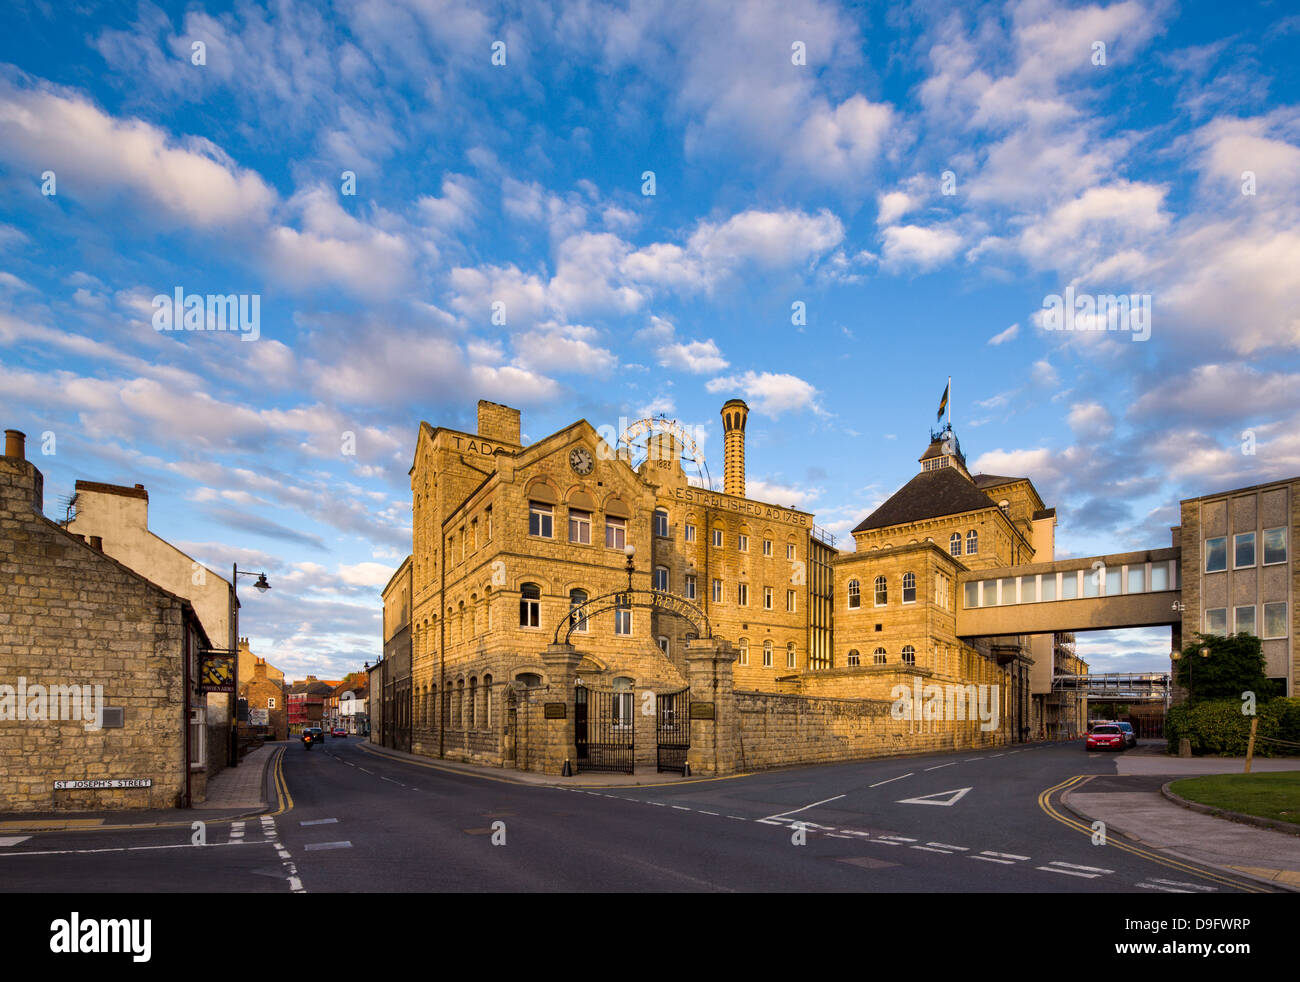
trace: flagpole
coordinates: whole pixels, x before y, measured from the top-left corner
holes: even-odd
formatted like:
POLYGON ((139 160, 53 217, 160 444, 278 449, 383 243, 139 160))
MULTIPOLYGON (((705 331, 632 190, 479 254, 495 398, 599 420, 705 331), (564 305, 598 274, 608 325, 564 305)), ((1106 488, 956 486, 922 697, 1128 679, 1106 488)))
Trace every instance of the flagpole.
POLYGON ((951 391, 951 375, 948 378, 948 403, 947 407, 948 413, 948 426, 951 430, 951 408, 952 404, 951 391))

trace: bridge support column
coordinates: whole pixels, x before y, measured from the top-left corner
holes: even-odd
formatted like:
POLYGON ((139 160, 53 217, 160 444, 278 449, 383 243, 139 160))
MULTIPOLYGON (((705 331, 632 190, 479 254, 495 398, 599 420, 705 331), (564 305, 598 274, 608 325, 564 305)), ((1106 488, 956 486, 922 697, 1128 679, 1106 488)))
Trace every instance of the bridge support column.
POLYGON ((738 728, 738 717, 734 693, 733 664, 738 654, 726 640, 707 638, 688 642, 686 656, 688 681, 690 686, 689 701, 696 709, 690 712, 690 747, 687 759, 694 775, 709 776, 725 775, 736 772, 738 728))

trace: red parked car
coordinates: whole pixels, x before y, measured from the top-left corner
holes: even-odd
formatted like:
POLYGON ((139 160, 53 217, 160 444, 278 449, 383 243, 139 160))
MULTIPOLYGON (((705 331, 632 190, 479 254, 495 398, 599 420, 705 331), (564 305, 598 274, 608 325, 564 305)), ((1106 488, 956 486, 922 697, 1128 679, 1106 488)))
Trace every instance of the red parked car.
POLYGON ((1102 750, 1111 750, 1124 751, 1127 742, 1125 735, 1117 724, 1102 724, 1093 727, 1088 734, 1086 740, 1086 747, 1087 751, 1102 750))

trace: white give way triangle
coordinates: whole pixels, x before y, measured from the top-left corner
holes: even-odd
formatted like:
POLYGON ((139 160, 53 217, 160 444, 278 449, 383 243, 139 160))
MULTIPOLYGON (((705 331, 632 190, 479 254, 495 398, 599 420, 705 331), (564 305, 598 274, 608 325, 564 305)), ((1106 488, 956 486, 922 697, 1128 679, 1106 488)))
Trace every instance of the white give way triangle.
POLYGON ((964 788, 944 791, 922 796, 899 800, 897 803, 904 803, 928 805, 951 806, 962 799, 972 788, 967 786, 964 788))

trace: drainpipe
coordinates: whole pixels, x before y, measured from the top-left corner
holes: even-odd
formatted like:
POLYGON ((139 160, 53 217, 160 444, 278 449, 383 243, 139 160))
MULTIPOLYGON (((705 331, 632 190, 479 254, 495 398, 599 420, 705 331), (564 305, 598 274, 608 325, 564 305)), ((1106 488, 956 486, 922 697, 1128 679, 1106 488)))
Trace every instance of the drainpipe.
POLYGON ((182 717, 184 740, 183 768, 184 772, 184 794, 182 807, 187 809, 191 807, 191 771, 190 762, 191 758, 190 711, 190 679, 191 635, 182 615, 183 645, 183 684, 182 717))

